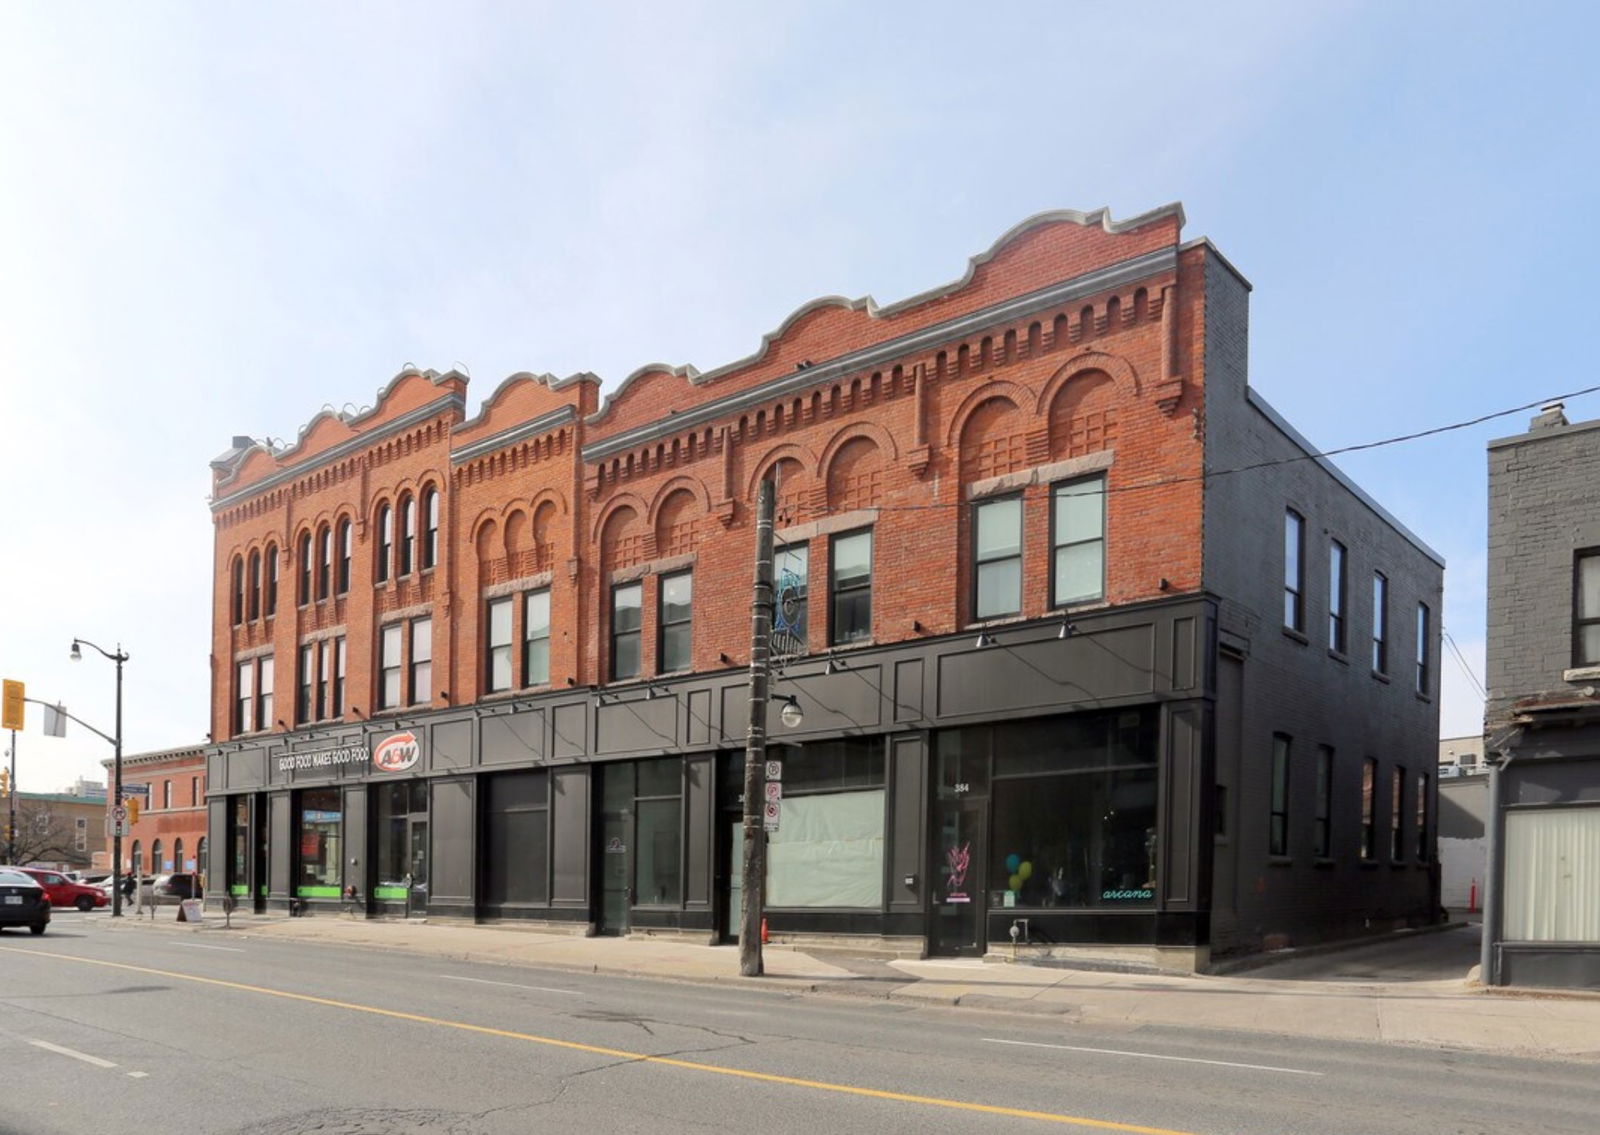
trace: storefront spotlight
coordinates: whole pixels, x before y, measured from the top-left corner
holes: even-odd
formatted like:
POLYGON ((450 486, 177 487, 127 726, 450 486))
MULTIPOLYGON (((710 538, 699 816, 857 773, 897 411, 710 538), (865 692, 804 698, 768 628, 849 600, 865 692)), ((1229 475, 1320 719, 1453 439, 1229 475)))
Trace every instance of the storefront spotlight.
POLYGON ((797 700, 793 695, 786 695, 781 698, 783 704, 779 714, 781 722, 784 726, 791 729, 800 727, 804 720, 804 713, 797 700))
POLYGON ((996 640, 985 632, 980 632, 974 644, 974 649, 982 649, 994 645, 996 640))

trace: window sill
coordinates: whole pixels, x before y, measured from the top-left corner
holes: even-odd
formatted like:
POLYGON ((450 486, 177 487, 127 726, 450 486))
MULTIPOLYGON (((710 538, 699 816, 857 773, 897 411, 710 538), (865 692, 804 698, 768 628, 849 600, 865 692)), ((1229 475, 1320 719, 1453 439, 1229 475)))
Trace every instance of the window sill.
POLYGON ((1330 647, 1328 650, 1328 657, 1332 660, 1346 666, 1349 666, 1349 658, 1346 653, 1330 647))
POLYGON ((1284 637, 1293 641, 1303 646, 1309 645, 1310 639, 1305 633, 1289 626, 1284 626, 1282 630, 1284 637))
POLYGON ((1267 861, 1268 867, 1289 867, 1293 866, 1294 860, 1292 856, 1284 855, 1269 855, 1267 861))
POLYGON ((1432 704, 1433 698, 1428 694, 1414 691, 1414 695, 1417 701, 1427 704, 1432 704))
POLYGON ((1335 869, 1338 865, 1335 859, 1327 857, 1317 857, 1313 863, 1313 868, 1320 870, 1326 870, 1335 869))
POLYGON ((1360 868, 1364 870, 1374 870, 1382 865, 1375 859, 1362 859, 1359 863, 1360 868))
POLYGON ((1393 681, 1387 673, 1373 669, 1370 676, 1375 680, 1387 685, 1393 681))

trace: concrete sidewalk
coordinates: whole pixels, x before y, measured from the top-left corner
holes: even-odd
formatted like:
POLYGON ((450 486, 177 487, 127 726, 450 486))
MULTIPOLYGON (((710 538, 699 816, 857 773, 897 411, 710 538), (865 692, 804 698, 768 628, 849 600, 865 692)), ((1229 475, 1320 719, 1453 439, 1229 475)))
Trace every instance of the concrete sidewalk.
POLYGON ((1383 946, 1368 947, 1360 963, 1343 967, 1344 974, 1372 974, 1373 978, 1317 980, 1271 975, 1271 966, 1243 974, 1179 976, 1106 972, 962 959, 897 960, 775 945, 764 947, 765 977, 740 978, 737 947, 712 947, 675 937, 590 938, 501 925, 369 920, 334 915, 298 918, 233 915, 231 930, 211 914, 199 925, 175 922, 175 912, 163 909, 158 920, 105 921, 118 931, 188 932, 242 939, 288 938, 497 964, 537 966, 618 976, 729 984, 788 992, 878 997, 903 1002, 1056 1016, 1064 1025, 1200 1027, 1340 1040, 1421 1045, 1559 1059, 1600 1060, 1600 996, 1531 990, 1490 992, 1475 984, 1475 973, 1429 980, 1383 980, 1383 946))

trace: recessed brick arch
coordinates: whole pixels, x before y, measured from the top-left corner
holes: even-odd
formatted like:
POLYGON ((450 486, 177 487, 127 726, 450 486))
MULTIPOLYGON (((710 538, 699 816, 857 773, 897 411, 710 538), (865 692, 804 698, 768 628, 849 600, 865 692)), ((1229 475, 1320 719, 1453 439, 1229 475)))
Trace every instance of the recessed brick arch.
POLYGON ((1042 417, 1048 414, 1051 406, 1062 386, 1086 371, 1102 371, 1114 381, 1119 401, 1127 401, 1140 397, 1141 387, 1136 370, 1126 359, 1100 351, 1085 351, 1068 360, 1059 367, 1041 391, 1036 404, 1036 412, 1042 417))
POLYGON ((774 466, 783 461, 793 461, 799 465, 804 476, 810 478, 816 477, 820 462, 815 453, 805 446, 793 443, 785 443, 773 447, 765 452, 754 465, 753 473, 748 480, 745 499, 754 501, 760 481, 774 466))
POLYGON ((1010 381, 992 381, 985 384, 970 393, 960 404, 951 420, 945 445, 950 449, 956 449, 959 445, 967 420, 980 406, 996 397, 1004 398, 1017 408, 1021 409, 1035 405, 1036 393, 1025 386, 1010 381))
POLYGON ((709 512, 711 507, 710 495, 703 481, 695 477, 680 475, 671 478, 659 488, 650 504, 648 511, 644 514, 649 525, 653 527, 658 523, 662 506, 676 493, 688 493, 698 505, 701 512, 709 512))
POLYGON ((840 450, 850 442, 858 438, 865 438, 874 442, 887 461, 892 462, 898 458, 898 449, 892 433, 875 422, 862 421, 849 424, 834 434, 823 450, 818 467, 818 476, 825 480, 829 476, 831 467, 840 450))
POLYGON ((1115 380, 1102 369, 1079 370, 1057 387, 1055 396, 1048 406, 1049 453, 1052 460, 1060 460, 1112 448, 1119 435, 1121 405, 1115 380))

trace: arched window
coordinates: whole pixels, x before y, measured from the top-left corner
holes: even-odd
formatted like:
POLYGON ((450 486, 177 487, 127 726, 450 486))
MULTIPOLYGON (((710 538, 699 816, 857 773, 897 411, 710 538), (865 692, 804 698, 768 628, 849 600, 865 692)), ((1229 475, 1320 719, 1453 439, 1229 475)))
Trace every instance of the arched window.
POLYGON ((317 600, 326 599, 330 593, 332 562, 332 534, 328 525, 322 525, 318 531, 317 538, 317 600))
POLYGON ((415 507, 413 497, 406 495, 401 498, 399 505, 399 525, 400 533, 398 575, 405 576, 411 573, 414 561, 416 530, 415 507))
POLYGON ((336 581, 337 594, 343 594, 349 591, 353 550, 353 525, 348 518, 340 523, 338 530, 338 567, 336 581))
POLYGON ((196 861, 196 869, 199 873, 203 884, 208 877, 209 871, 207 838, 203 836, 197 840, 196 861))
POLYGON ((240 625, 244 620, 244 568, 242 559, 236 558, 232 562, 231 575, 231 621, 233 625, 240 625))
POLYGON ((252 550, 249 557, 247 601, 248 605, 248 618, 252 621, 260 617, 261 558, 258 550, 252 550))
POLYGON ((300 537, 299 554, 298 591, 297 601, 302 607, 311 601, 312 562, 313 536, 308 530, 300 537))
POLYGON ((131 872, 137 874, 142 873, 142 842, 138 840, 134 840, 132 844, 130 860, 126 869, 131 872))
POLYGON ((439 495, 436 489, 430 487, 423 493, 422 502, 423 528, 421 550, 421 567, 428 570, 437 564, 439 515, 439 495))
POLYGON ((375 571, 375 578, 379 583, 388 580, 390 575, 390 561, 393 539, 393 516, 391 508, 386 504, 379 508, 376 525, 377 531, 377 541, 375 571))
POLYGON ((186 870, 183 858, 183 840, 180 838, 174 840, 173 858, 174 866, 174 871, 182 872, 186 870))
POLYGON ((277 599, 279 568, 278 550, 275 545, 269 545, 265 556, 264 605, 264 613, 268 618, 275 615, 277 599))
POLYGON ((162 856, 163 848, 162 841, 158 839, 153 842, 151 850, 151 875, 163 874, 164 868, 162 856))

